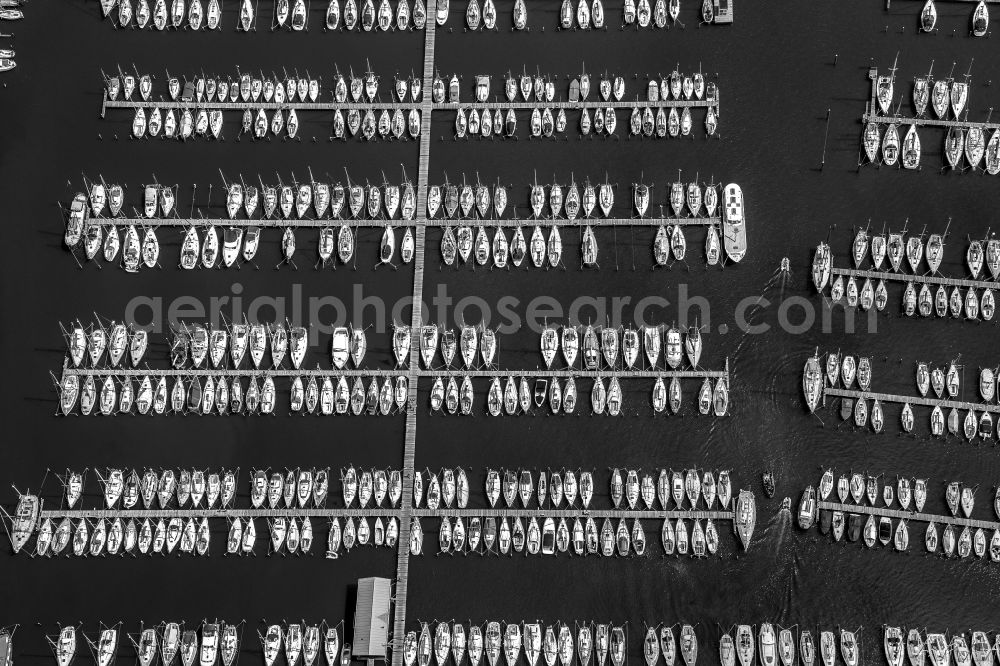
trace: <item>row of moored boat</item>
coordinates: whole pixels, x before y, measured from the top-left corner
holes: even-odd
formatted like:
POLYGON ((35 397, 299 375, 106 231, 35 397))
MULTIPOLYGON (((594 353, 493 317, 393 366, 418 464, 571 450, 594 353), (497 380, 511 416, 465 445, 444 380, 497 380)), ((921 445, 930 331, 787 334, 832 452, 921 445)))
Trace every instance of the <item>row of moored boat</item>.
MULTIPOLYGON (((979 0, 970 17, 970 31, 973 36, 978 37, 985 37, 989 29, 989 12, 987 4, 985 0, 979 0)), ((938 18, 938 11, 936 5, 935 0, 926 0, 921 12, 920 19, 921 30, 928 33, 934 31, 936 27, 938 18)))
MULTIPOLYGON (((857 427, 871 426, 875 433, 881 432, 885 424, 885 414, 881 399, 873 398, 870 405, 865 395, 869 390, 871 378, 871 360, 865 356, 856 361, 853 356, 828 353, 825 374, 817 353, 807 359, 803 372, 803 390, 809 410, 814 412, 819 405, 827 384, 834 388, 839 377, 846 389, 851 390, 856 375, 860 394, 856 397, 842 397, 840 401, 840 415, 843 420, 853 419, 857 427)), ((963 436, 970 441, 976 438, 991 439, 996 436, 992 413, 984 407, 979 413, 976 405, 969 402, 963 418, 959 406, 952 406, 945 418, 945 409, 939 404, 933 406, 930 419, 930 431, 933 436, 943 436, 946 428, 949 435, 963 436)), ((917 381, 922 397, 926 397, 928 387, 932 387, 940 399, 946 389, 950 400, 957 400, 960 384, 958 368, 953 361, 946 372, 938 367, 930 373, 925 363, 918 364, 917 381)), ((980 394, 989 397, 985 402, 991 401, 997 393, 996 370, 984 368, 980 375, 980 394)), ((912 432, 915 423, 912 405, 903 396, 897 400, 903 404, 900 416, 901 427, 906 432, 912 432)))
MULTIPOLYGON (((98 473, 105 510, 161 509, 194 510, 236 508, 238 470, 167 469, 163 470, 107 468, 104 474, 98 473)), ((729 471, 660 469, 653 474, 634 469, 613 468, 608 476, 610 506, 630 510, 728 510, 733 495, 729 471)), ((484 476, 484 496, 490 507, 516 508, 518 498, 523 508, 559 508, 591 507, 595 489, 593 471, 561 469, 535 472, 528 469, 486 468, 484 476)), ((251 470, 249 482, 249 498, 252 509, 326 508, 330 494, 330 469, 298 467, 283 471, 251 470)), ((339 471, 343 508, 397 508, 404 491, 400 469, 363 468, 351 465, 339 471)), ((414 471, 412 507, 432 510, 468 507, 471 491, 470 473, 461 467, 414 471)), ((83 498, 86 472, 68 470, 62 480, 66 507, 73 511, 83 498)), ((920 512, 926 492, 926 480, 918 480, 914 495, 920 512)), ((909 488, 908 480, 900 479, 900 503, 905 509, 903 489, 909 488)), ((971 489, 963 489, 963 509, 971 504, 971 489)), ((864 490, 863 476, 857 475, 850 483, 859 483, 864 490)))
MULTIPOLYGON (((470 623, 468 627, 458 622, 421 623, 419 631, 409 631, 402 640, 403 658, 405 666, 462 666, 467 658, 471 666, 496 666, 500 664, 515 666, 523 657, 530 666, 537 666, 542 659, 546 666, 570 666, 575 663, 590 664, 592 659, 596 666, 625 666, 629 649, 626 625, 580 621, 574 622, 572 627, 565 623, 547 625, 538 622, 510 623, 489 621, 482 625, 470 623)), ((644 639, 644 648, 648 666, 656 666, 650 655, 653 646, 662 654, 667 666, 695 666, 698 657, 699 641, 693 626, 685 623, 678 628, 674 625, 649 626, 644 639)))
MULTIPOLYGON (((679 114, 676 107, 671 107, 669 113, 661 106, 654 112, 652 108, 635 106, 631 111, 628 125, 631 135, 662 138, 668 137, 690 136, 694 125, 691 107, 684 106, 679 114)), ((505 116, 500 108, 492 111, 488 108, 462 107, 457 110, 454 125, 455 137, 462 138, 479 135, 485 138, 495 137, 515 137, 517 130, 517 116, 513 108, 508 108, 505 116)), ((578 127, 581 136, 598 135, 614 136, 618 125, 617 111, 614 107, 581 108, 578 127)), ((529 122, 530 137, 538 138, 564 134, 569 126, 569 120, 565 108, 558 108, 555 112, 549 107, 532 109, 529 122)), ((714 107, 709 106, 705 116, 705 129, 709 136, 714 135, 718 127, 718 115, 714 107)), ((334 138, 344 138, 343 131, 338 132, 338 118, 335 113, 334 124, 334 138)), ((389 134, 382 132, 381 119, 378 130, 384 137, 389 134)), ((389 120, 387 111, 383 111, 382 117, 389 120)), ((400 138, 393 129, 396 125, 390 125, 396 138, 400 138)), ((373 138, 366 133, 364 138, 373 138)))
MULTIPOLYGON (((21 0, 4 0, 0 5, 0 21, 19 20, 25 17, 21 8, 21 0)), ((12 70, 16 67, 15 52, 14 48, 0 48, 0 73, 12 70)), ((5 35, 9 37, 13 35, 5 35)))
MULTIPOLYGON (((908 316, 916 314, 925 317, 935 316, 991 321, 996 313, 996 297, 992 288, 985 286, 980 291, 974 286, 967 287, 939 284, 934 290, 931 283, 917 274, 913 280, 907 280, 902 296, 902 312, 908 316)), ((836 302, 844 301, 849 307, 860 307, 866 311, 874 307, 880 311, 887 307, 888 291, 884 280, 866 277, 862 280, 852 275, 832 274, 832 254, 827 243, 821 243, 814 254, 812 274, 814 284, 821 293, 830 283, 830 298, 836 302)), ((887 257, 893 272, 899 272, 903 266, 904 256, 914 273, 921 269, 924 256, 924 244, 921 237, 913 236, 904 240, 903 234, 892 233, 887 244, 885 235, 875 235, 872 240, 872 262, 874 270, 880 270, 887 257)), ((993 238, 983 241, 972 241, 966 255, 966 264, 973 279, 988 278, 983 270, 988 267, 990 276, 995 280, 1000 273, 1000 242, 993 238)), ((927 263, 932 273, 936 274, 941 265, 943 250, 943 236, 934 233, 927 244, 927 263)), ((866 233, 860 231, 854 245, 854 264, 859 267, 864 263, 868 245, 866 233)))
MULTIPOLYGON (((834 540, 839 541, 845 537, 850 543, 861 539, 867 547, 872 548, 879 542, 882 546, 891 546, 896 550, 902 552, 908 549, 910 539, 908 522, 905 518, 897 520, 894 527, 892 517, 866 512, 846 512, 839 510, 819 509, 813 487, 809 486, 804 493, 800 503, 798 520, 800 528, 807 529, 818 519, 820 532, 824 534, 832 533, 834 540)), ((972 554, 983 559, 988 553, 992 561, 1000 563, 1000 528, 994 528, 991 537, 983 527, 973 527, 946 520, 940 535, 937 523, 931 520, 926 527, 924 535, 926 551, 932 553, 941 553, 948 557, 956 555, 963 559, 972 554)), ((851 496, 855 496, 857 483, 851 479, 851 496)), ((957 488, 957 483, 949 484, 949 497, 957 488)), ((839 494, 844 478, 837 489, 839 494)), ((963 500, 955 498, 956 505, 963 500)), ((869 489, 873 483, 869 480, 869 489)))
MULTIPOLYGON (((629 522, 624 517, 614 521, 607 517, 599 524, 593 517, 577 518, 533 516, 528 518, 500 516, 499 523, 495 517, 450 517, 446 515, 440 519, 438 537, 439 552, 443 554, 501 554, 552 555, 568 553, 579 556, 594 555, 613 557, 643 556, 647 554, 647 538, 642 522, 637 518, 629 522)), ((681 517, 662 521, 661 540, 665 555, 688 555, 702 557, 717 554, 719 546, 719 535, 713 519, 689 519, 681 517), (689 534, 688 520, 692 523, 689 534)), ((411 531, 411 555, 421 554, 423 537, 419 522, 415 519, 411 531)))
MULTIPOLYGON (((950 76, 934 81, 930 71, 927 75, 915 77, 912 98, 916 118, 924 118, 929 108, 938 120, 954 119, 959 125, 949 125, 944 144, 944 153, 947 163, 952 169, 967 167, 974 171, 979 168, 993 175, 1000 173, 1000 129, 994 128, 987 138, 990 128, 983 123, 968 123, 970 79, 968 72, 961 82, 950 76)), ((900 125, 906 124, 906 119, 900 119, 889 122, 883 134, 879 123, 869 120, 864 129, 862 143, 869 162, 875 163, 880 158, 887 166, 894 166, 898 163, 906 169, 919 168, 922 149, 916 123, 911 123, 900 141, 900 125)), ((895 65, 890 74, 877 76, 875 86, 875 100, 883 116, 891 114, 894 100, 895 65)), ((928 0, 923 15, 924 20, 931 15, 937 20, 933 0, 928 0), (928 7, 933 11, 928 15, 928 7)), ((981 19, 987 5, 981 1, 975 13, 981 19)), ((983 33, 989 17, 986 11, 983 33)))
MULTIPOLYGON (((233 415, 273 414, 276 406, 277 390, 274 376, 265 371, 246 378, 239 375, 229 375, 224 371, 211 371, 175 377, 170 385, 166 376, 154 372, 134 377, 111 374, 101 376, 100 371, 65 373, 59 384, 59 411, 64 415, 73 414, 78 409, 81 416, 97 415, 110 416, 121 414, 158 415, 168 414, 233 415)), ((366 386, 366 377, 355 375, 349 389, 348 377, 330 373, 320 383, 315 375, 293 377, 289 391, 289 409, 295 413, 321 414, 386 415, 401 413, 408 408, 408 379, 405 374, 383 377, 371 377, 366 386)))
MULTIPOLYGON (((893 508, 896 501, 902 510, 910 511, 911 501, 916 513, 922 513, 927 497, 927 479, 911 479, 907 477, 898 477, 895 487, 890 483, 883 483, 880 491, 879 477, 870 474, 866 475, 856 472, 849 475, 842 474, 835 483, 833 469, 826 469, 817 486, 819 501, 828 501, 836 488, 836 496, 842 504, 852 501, 856 504, 863 504, 865 498, 870 506, 877 507, 881 504, 888 508, 893 508)), ((976 487, 965 486, 959 482, 952 482, 946 485, 945 497, 946 503, 951 515, 958 517, 960 509, 965 518, 970 518, 974 508, 976 487)), ((1000 519, 1000 488, 994 498, 994 509, 1000 519)))
MULTIPOLYGON (((269 186, 260 180, 260 188, 241 177, 239 182, 224 180, 226 217, 231 220, 337 220, 366 219, 391 221, 415 219, 417 191, 404 174, 402 182, 377 184, 354 182, 347 175, 347 183, 295 179, 269 186)), ((616 185, 606 182, 593 184, 588 177, 579 186, 572 173, 568 184, 535 182, 528 185, 528 201, 533 218, 574 221, 578 218, 616 218, 616 185)), ((492 187, 478 179, 472 184, 463 176, 460 182, 429 185, 426 194, 428 219, 453 219, 504 220, 508 209, 509 187, 499 183, 492 187)), ((630 214, 641 218, 654 217, 652 207, 662 208, 668 204, 673 217, 717 217, 721 185, 696 181, 685 183, 679 177, 678 181, 666 184, 667 200, 660 204, 653 199, 654 184, 632 183, 630 214)), ((102 179, 87 184, 86 191, 75 194, 69 208, 82 219, 127 217, 124 186, 117 183, 108 183, 102 179)), ((133 208, 135 215, 152 221, 174 221, 178 224, 196 224, 178 217, 177 187, 154 183, 144 185, 141 210, 133 208)), ((987 266, 994 260, 992 246, 987 245, 987 266)), ((726 189, 739 187, 732 183, 726 189)))
MULTIPOLYGON (((222 20, 222 0, 207 0, 207 6, 200 0, 177 0, 154 0, 151 8, 149 0, 137 0, 134 7, 131 0, 101 0, 103 15, 115 17, 115 27, 126 28, 134 24, 136 28, 211 30, 221 29, 222 20)), ((323 9, 326 30, 377 31, 424 29, 429 18, 423 0, 398 0, 394 3, 386 0, 329 0, 323 9)), ((668 18, 676 24, 680 11, 680 0, 624 0, 621 17, 625 26, 666 28, 668 18)), ((575 7, 571 0, 563 0, 559 14, 559 25, 564 29, 603 29, 607 26, 603 0, 577 0, 575 7)), ((275 0, 272 29, 288 28, 294 31, 308 30, 308 4, 303 0, 275 0)), ((493 30, 497 28, 498 11, 494 0, 468 0, 464 13, 464 23, 468 30, 493 30)), ((257 6, 252 0, 239 0, 239 18, 237 29, 248 32, 256 28, 257 6)), ((524 31, 527 27, 528 10, 526 0, 515 0, 512 11, 512 28, 524 31)), ((435 15, 431 18, 439 26, 446 25, 450 14, 450 3, 445 0, 436 3, 435 15)), ((717 6, 710 0, 703 0, 701 8, 701 22, 710 23, 716 20, 717 6)))
MULTIPOLYGON (((614 468, 610 471, 608 496, 614 509, 641 510, 657 510, 657 501, 660 510, 728 510, 733 496, 729 470, 714 471, 659 469, 656 475, 633 469, 614 468)), ((589 509, 594 495, 593 473, 586 470, 578 472, 570 469, 541 471, 536 475, 528 469, 487 468, 485 480, 486 499, 492 509, 498 505, 514 508, 518 499, 524 508, 562 508, 564 499, 566 508, 575 508, 578 496, 583 509, 589 509)), ((443 470, 441 482, 434 473, 429 476, 426 507, 436 511, 444 502, 445 508, 451 508, 453 500, 457 497, 457 507, 464 508, 462 488, 465 472, 459 468, 455 481, 450 480, 451 470, 443 470), (450 483, 460 490, 449 491, 450 483)), ((418 477, 415 482, 413 506, 420 507, 423 501, 422 478, 418 477)))
MULTIPOLYGON (((170 666, 178 662, 183 666, 214 666, 220 663, 224 666, 232 666, 238 660, 243 623, 232 624, 217 620, 213 622, 205 620, 195 629, 186 629, 184 622, 179 623, 170 621, 162 622, 151 628, 141 628, 136 635, 125 634, 135 648, 136 660, 140 666, 153 666, 159 659, 163 666, 170 666)), ((110 627, 101 623, 97 641, 91 640, 83 631, 79 632, 89 646, 97 666, 113 666, 118 656, 123 633, 120 622, 110 627)), ((73 625, 61 626, 56 638, 47 638, 55 656, 58 666, 69 666, 76 658, 79 646, 78 627, 73 625)), ((345 666, 336 661, 329 661, 327 666, 345 666)), ((315 655, 304 666, 314 666, 315 655)), ((295 662, 290 661, 288 666, 296 666, 297 658, 295 662)))
MULTIPOLYGON (((577 380, 571 376, 562 382, 557 378, 535 377, 533 387, 529 387, 528 378, 507 375, 505 381, 499 376, 493 377, 488 388, 486 402, 487 413, 492 416, 529 414, 547 405, 552 414, 573 414, 578 400, 577 380)), ((475 400, 475 390, 470 376, 453 375, 446 379, 437 376, 431 388, 430 407, 435 412, 468 415, 472 413, 475 400)), ((590 395, 592 413, 618 416, 624 412, 625 390, 617 376, 612 375, 606 385, 604 377, 599 375, 592 380, 590 395)), ((726 377, 718 377, 714 383, 708 378, 704 379, 697 398, 698 410, 703 415, 726 416, 730 399, 726 377)), ((682 391, 679 379, 673 376, 668 384, 661 376, 654 380, 650 398, 654 413, 678 413, 682 407, 682 391)))
MULTIPOLYGON (((691 369, 699 369, 703 347, 703 338, 699 327, 660 326, 624 327, 586 325, 582 327, 572 326, 557 326, 545 324, 540 337, 540 349, 546 368, 551 368, 560 352, 567 368, 575 368, 578 355, 582 358, 582 368, 586 370, 615 369, 637 369, 643 352, 648 363, 647 367, 654 370, 663 367, 673 370, 681 368, 686 360, 691 369)), ((425 359, 425 365, 429 368, 433 357, 425 359)))
MULTIPOLYGON (((670 75, 650 78, 643 88, 644 101, 655 105, 672 101, 702 101, 715 102, 718 98, 718 87, 714 81, 708 81, 700 70, 688 76, 674 68, 670 75)), ((511 103, 535 101, 542 105, 556 101, 557 96, 555 76, 538 73, 534 76, 529 75, 526 70, 520 75, 508 73, 503 79, 503 91, 506 101, 511 103)), ((459 104, 461 100, 461 86, 459 76, 443 77, 439 73, 434 76, 431 98, 435 104, 459 104)), ((626 84, 624 76, 603 74, 594 84, 596 100, 600 102, 622 102, 626 94, 626 84)), ((585 71, 569 81, 566 99, 571 103, 585 103, 590 96, 592 83, 589 75, 585 71)), ((474 102, 480 104, 490 103, 492 75, 481 74, 474 77, 474 102)), ((401 95, 398 77, 395 89, 400 102, 405 101, 405 93, 401 95)), ((637 106, 642 103, 636 93, 637 106)))

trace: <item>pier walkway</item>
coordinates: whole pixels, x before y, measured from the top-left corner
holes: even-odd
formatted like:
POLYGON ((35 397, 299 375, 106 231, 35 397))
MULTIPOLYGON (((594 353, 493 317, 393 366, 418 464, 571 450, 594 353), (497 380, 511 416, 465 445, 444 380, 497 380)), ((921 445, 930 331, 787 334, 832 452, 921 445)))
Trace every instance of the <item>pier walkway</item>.
MULTIPOLYGON (((65 517, 72 520, 85 519, 117 519, 153 520, 174 518, 247 519, 262 519, 279 517, 314 518, 328 519, 339 518, 381 517, 386 518, 394 516, 401 518, 405 512, 401 507, 301 508, 297 507, 283 508, 168 508, 149 509, 92 508, 88 509, 45 509, 40 512, 40 519, 60 520, 65 517)), ((730 521, 735 518, 733 510, 675 509, 671 510, 571 508, 441 508, 435 509, 410 507, 408 514, 413 518, 462 518, 466 520, 473 517, 518 518, 568 518, 670 520, 676 519, 730 521)))
POLYGON ((506 228, 539 226, 543 228, 560 227, 590 227, 594 228, 617 227, 698 226, 722 226, 721 217, 655 217, 633 218, 589 218, 579 217, 573 220, 562 218, 539 219, 528 217, 521 219, 504 219, 440 218, 426 219, 425 215, 412 220, 400 219, 302 219, 296 218, 276 219, 182 218, 155 218, 127 217, 93 218, 106 227, 173 227, 184 228, 192 226, 202 228, 211 226, 224 227, 251 227, 284 229, 289 228, 303 228, 320 229, 345 225, 349 227, 384 228, 388 226, 404 227, 417 225, 429 228, 468 226, 501 227, 506 228))
POLYGON ((932 407, 939 406, 943 409, 973 410, 978 413, 985 412, 1000 414, 1000 405, 983 403, 915 396, 907 396, 849 389, 826 387, 824 391, 824 396, 872 400, 876 399, 881 402, 890 403, 909 404, 913 406, 921 406, 932 407))
POLYGON ((831 275, 876 280, 907 282, 918 284, 938 285, 952 287, 983 289, 1000 289, 1000 282, 992 280, 975 280, 959 278, 949 278, 937 275, 919 275, 902 273, 833 267, 831 271, 831 275))
POLYGON ((641 101, 592 100, 575 102, 554 100, 550 102, 534 100, 498 101, 479 102, 472 100, 464 102, 383 102, 379 100, 354 102, 320 101, 314 102, 300 101, 270 102, 262 100, 245 102, 226 102, 214 100, 193 101, 135 100, 108 100, 105 95, 102 103, 101 118, 106 117, 107 109, 122 109, 127 110, 159 108, 163 112, 167 110, 212 110, 242 112, 248 109, 256 113, 260 108, 266 111, 295 109, 297 113, 305 112, 366 111, 380 112, 384 110, 392 112, 399 110, 407 114, 411 109, 418 109, 424 114, 436 111, 481 110, 488 109, 492 111, 548 109, 552 111, 594 109, 639 109, 702 108, 715 107, 718 115, 718 96, 708 99, 641 101))
POLYGON ((1000 522, 932 514, 885 507, 878 507, 850 504, 842 504, 837 502, 819 501, 817 505, 820 510, 841 511, 845 513, 852 513, 888 517, 894 519, 901 519, 922 522, 933 522, 937 524, 950 524, 957 527, 982 528, 986 530, 1000 529, 1000 522))
POLYGON ((150 377, 258 377, 263 376, 297 378, 311 377, 336 379, 340 377, 389 378, 408 376, 411 386, 420 378, 444 378, 455 377, 488 378, 523 377, 529 379, 581 378, 662 379, 678 378, 685 379, 723 378, 729 381, 728 358, 725 370, 658 370, 612 369, 591 370, 575 369, 552 369, 514 370, 453 368, 449 369, 359 369, 355 368, 333 369, 243 369, 211 368, 166 369, 97 367, 63 367, 63 375, 92 376, 124 378, 150 377))
POLYGON ((560 109, 569 110, 589 108, 614 109, 639 109, 700 108, 717 107, 719 95, 714 98, 698 100, 678 100, 674 99, 651 101, 635 100, 631 101, 601 100, 597 99, 575 102, 554 100, 550 102, 531 100, 480 102, 476 101, 462 102, 445 102, 433 104, 433 111, 483 109, 494 111, 548 109, 555 111, 560 109))

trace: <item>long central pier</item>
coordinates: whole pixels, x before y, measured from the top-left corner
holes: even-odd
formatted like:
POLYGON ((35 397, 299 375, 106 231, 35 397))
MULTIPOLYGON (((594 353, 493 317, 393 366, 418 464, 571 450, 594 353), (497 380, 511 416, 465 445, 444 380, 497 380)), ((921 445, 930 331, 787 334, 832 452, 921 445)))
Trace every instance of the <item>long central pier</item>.
MULTIPOLYGON (((423 64, 423 94, 417 186, 417 209, 418 223, 416 229, 411 327, 411 336, 408 389, 408 403, 404 439, 402 487, 412 489, 414 476, 417 420, 419 353, 419 332, 422 324, 423 286, 426 234, 426 195, 428 188, 430 153, 431 99, 434 75, 436 20, 428 20, 425 27, 425 42, 423 64)), ((391 666, 404 666, 403 641, 406 634, 406 608, 407 604, 411 522, 413 509, 411 492, 402 492, 394 603, 394 616, 391 649, 391 666)), ((428 18, 436 16, 437 0, 426 0, 426 10, 428 18)))

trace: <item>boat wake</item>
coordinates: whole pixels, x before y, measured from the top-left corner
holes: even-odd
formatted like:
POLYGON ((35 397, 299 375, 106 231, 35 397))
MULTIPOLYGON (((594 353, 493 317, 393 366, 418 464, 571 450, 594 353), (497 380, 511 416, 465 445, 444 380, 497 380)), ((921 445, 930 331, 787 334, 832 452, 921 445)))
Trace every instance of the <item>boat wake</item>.
MULTIPOLYGON (((772 275, 765 284, 755 303, 749 310, 745 317, 748 327, 754 323, 754 318, 761 308, 763 300, 770 289, 776 284, 780 282, 782 289, 782 296, 785 283, 789 275, 788 271, 783 268, 778 268, 772 275)), ((737 359, 748 335, 748 331, 744 331, 737 344, 733 354, 733 358, 737 359)))
POLYGON ((769 588, 780 586, 785 588, 786 597, 790 600, 795 577, 795 550, 790 543, 792 539, 792 515, 789 510, 781 509, 770 518, 765 528, 761 545, 769 561, 766 567, 768 583, 764 587, 769 588))
POLYGON ((768 540, 771 557, 776 558, 781 553, 786 542, 790 540, 792 519, 791 513, 788 508, 783 507, 771 518, 765 531, 768 540))

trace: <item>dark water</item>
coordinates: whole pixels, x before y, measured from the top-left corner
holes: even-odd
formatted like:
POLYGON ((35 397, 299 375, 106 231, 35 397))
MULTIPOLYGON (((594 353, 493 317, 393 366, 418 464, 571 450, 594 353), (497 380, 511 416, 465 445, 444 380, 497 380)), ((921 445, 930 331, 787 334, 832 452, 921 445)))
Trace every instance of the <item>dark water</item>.
MULTIPOLYGON (((532 3, 528 34, 509 34, 510 1, 498 2, 503 31, 493 34, 438 33, 437 60, 441 72, 500 74, 525 67, 561 75, 580 71, 646 74, 673 70, 717 72, 722 98, 720 140, 686 140, 450 141, 452 114, 438 113, 433 124, 431 180, 467 176, 516 184, 511 197, 525 215, 532 169, 543 181, 610 177, 624 200, 630 182, 643 178, 661 203, 679 168, 690 179, 740 182, 746 198, 751 250, 742 265, 706 271, 700 263, 702 234, 690 234, 692 268, 650 272, 649 237, 600 231, 602 271, 579 271, 574 233, 566 234, 568 271, 437 270, 437 231, 430 231, 425 295, 444 285, 452 297, 477 296, 491 304, 514 295, 523 317, 530 298, 547 295, 566 308, 576 297, 629 297, 626 318, 642 296, 664 296, 670 304, 648 312, 649 322, 678 321, 680 294, 707 297, 711 309, 696 316, 708 328, 703 366, 733 368, 728 418, 652 417, 645 383, 627 384, 626 417, 528 417, 488 419, 481 410, 486 386, 480 385, 475 418, 429 416, 423 386, 417 445, 417 467, 464 466, 479 491, 484 467, 586 467, 604 473, 607 467, 701 467, 733 470, 734 484, 758 493, 757 531, 749 553, 737 552, 736 539, 723 528, 721 555, 704 560, 664 559, 656 542, 649 557, 631 559, 424 557, 411 559, 409 619, 610 620, 630 623, 632 659, 638 659, 643 622, 698 622, 705 663, 716 663, 717 629, 739 622, 862 627, 865 659, 879 661, 881 623, 955 630, 999 628, 1000 576, 989 562, 944 560, 921 553, 918 524, 909 554, 836 543, 795 529, 779 503, 818 478, 820 466, 931 479, 928 510, 944 512, 943 487, 950 479, 981 485, 976 515, 985 519, 1000 470, 994 446, 930 440, 922 409, 916 435, 898 435, 898 408, 888 406, 886 434, 876 435, 841 424, 831 409, 819 420, 806 414, 799 388, 803 360, 816 347, 873 356, 876 389, 911 393, 914 360, 943 364, 960 356, 970 383, 981 365, 996 365, 994 325, 900 318, 898 286, 876 330, 847 335, 839 312, 828 331, 817 322, 801 334, 781 330, 778 313, 782 296, 819 306, 807 277, 812 248, 831 232, 833 249, 845 263, 854 225, 942 229, 952 218, 944 274, 962 275, 965 235, 981 236, 995 220, 996 183, 977 174, 940 174, 942 133, 923 132, 925 169, 918 173, 856 167, 869 61, 888 67, 899 51, 898 93, 909 95, 909 81, 935 61, 935 73, 964 72, 974 56, 971 118, 984 118, 1000 95, 987 81, 998 76, 993 40, 964 36, 972 5, 939 3, 941 34, 915 36, 919 2, 897 2, 889 13, 878 3, 738 3, 734 26, 698 29, 692 1, 682 9, 683 30, 588 34, 555 32, 557 2, 532 3), (753 316, 768 332, 744 336, 734 324, 736 307, 763 294, 770 304, 753 316), (778 477, 778 495, 767 501, 760 491, 759 474, 770 467, 778 477), (786 255, 793 271, 785 286, 771 278, 786 255), (828 109, 830 118, 825 168, 820 169, 828 109)), ((315 76, 370 66, 385 78, 420 69, 423 35, 235 34, 235 2, 226 2, 223 34, 122 32, 99 20, 97 2, 29 3, 27 20, 13 27, 19 67, 5 78, 1 147, 6 254, 2 274, 5 453, 0 481, 35 490, 48 468, 161 467, 400 466, 403 418, 59 418, 48 372, 62 363, 64 347, 57 321, 121 317, 130 300, 141 295, 160 299, 269 296, 355 300, 356 289, 393 301, 411 294, 412 272, 375 270, 378 234, 363 234, 357 270, 309 271, 313 239, 305 239, 298 272, 271 269, 280 254, 277 233, 265 237, 260 270, 183 272, 172 266, 180 238, 162 234, 164 270, 128 275, 116 267, 79 269, 62 246, 60 209, 80 187, 81 171, 131 185, 128 202, 138 206, 141 182, 179 183, 181 211, 191 205, 190 183, 199 183, 197 202, 204 208, 211 182, 220 205, 218 169, 247 178, 329 173, 338 180, 346 166, 354 180, 397 180, 401 165, 416 179, 417 143, 327 143, 327 117, 302 114, 301 143, 234 141, 237 120, 227 118, 227 142, 129 141, 130 113, 99 120, 100 72, 135 63, 139 70, 184 74, 307 69, 315 76)), ((354 581, 362 575, 394 576, 395 555, 386 549, 360 549, 333 562, 319 556, 222 559, 220 529, 210 558, 5 559, 0 624, 21 623, 16 661, 51 659, 41 636, 61 623, 124 620, 128 629, 163 620, 222 618, 350 621, 354 581)), ((525 327, 500 338, 501 367, 535 368, 537 336, 525 327)), ((388 337, 370 334, 369 366, 389 367, 388 337)), ((252 630, 246 631, 244 659, 259 659, 252 630)), ((98 503, 98 483, 90 473, 87 505, 98 503)), ((51 474, 45 488, 50 504, 59 502, 51 474)), ((317 362, 328 339, 321 335, 312 355, 317 362)), ((163 337, 150 354, 165 360, 163 337)))

